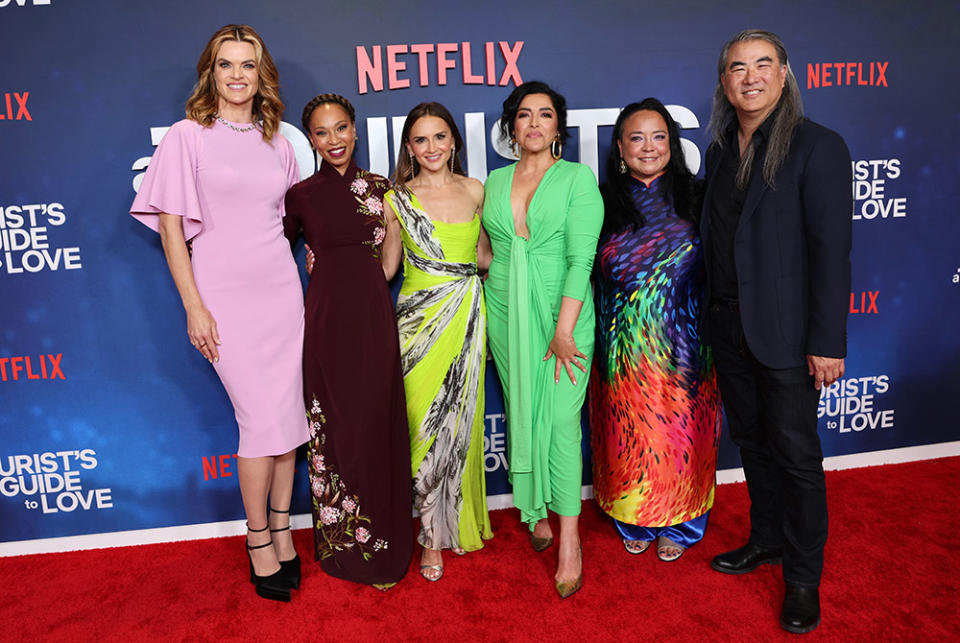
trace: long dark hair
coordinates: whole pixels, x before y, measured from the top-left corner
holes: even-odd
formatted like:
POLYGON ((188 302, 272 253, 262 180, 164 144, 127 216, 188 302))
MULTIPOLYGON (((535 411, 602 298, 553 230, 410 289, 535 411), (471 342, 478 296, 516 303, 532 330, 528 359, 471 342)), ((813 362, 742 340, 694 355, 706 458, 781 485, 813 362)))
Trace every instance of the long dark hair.
POLYGON ((630 173, 620 173, 621 157, 618 146, 626 120, 639 111, 653 111, 661 115, 667 126, 670 154, 670 158, 664 174, 659 178, 678 216, 686 220, 697 221, 702 198, 701 187, 687 166, 681 144, 677 125, 663 104, 657 98, 647 98, 639 102, 632 103, 624 108, 619 115, 614 126, 611 148, 606 161, 606 180, 601 187, 605 209, 603 233, 619 232, 629 226, 635 229, 645 224, 645 219, 633 200, 630 173))
MULTIPOLYGON (((762 172, 763 179, 771 188, 775 188, 775 175, 782 166, 788 152, 796 126, 803 120, 803 107, 798 83, 789 63, 784 43, 776 34, 758 29, 749 29, 740 32, 724 45, 718 60, 718 79, 714 94, 712 112, 708 127, 714 143, 723 148, 727 143, 726 138, 727 130, 737 119, 736 111, 727 98, 721 82, 725 73, 729 50, 734 44, 755 40, 764 40, 772 45, 777 54, 779 64, 786 66, 785 83, 773 121, 763 163, 762 172)), ((750 179, 756 147, 751 143, 743 153, 736 177, 736 185, 741 189, 745 189, 750 179)))
POLYGON ((450 113, 442 104, 435 102, 423 102, 414 107, 408 114, 403 127, 400 142, 397 146, 398 150, 398 157, 393 182, 403 184, 415 177, 420 171, 419 164, 409 156, 405 147, 409 140, 412 127, 421 118, 427 116, 434 116, 442 119, 447 124, 454 142, 452 173, 466 176, 459 158, 463 145, 463 140, 454 119, 450 113))

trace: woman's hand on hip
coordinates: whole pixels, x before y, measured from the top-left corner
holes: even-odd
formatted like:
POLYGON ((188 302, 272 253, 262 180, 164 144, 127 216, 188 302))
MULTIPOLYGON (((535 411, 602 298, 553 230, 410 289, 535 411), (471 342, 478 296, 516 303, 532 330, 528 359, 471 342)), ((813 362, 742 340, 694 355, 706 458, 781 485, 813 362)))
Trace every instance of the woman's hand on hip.
POLYGON ((561 373, 561 368, 565 369, 572 383, 577 384, 573 369, 571 365, 575 366, 584 373, 586 373, 586 368, 580 360, 586 360, 586 355, 577 349, 575 342, 572 336, 567 336, 555 335, 551 341, 547 352, 544 358, 544 362, 548 360, 552 357, 556 357, 555 372, 555 382, 559 384, 561 373))

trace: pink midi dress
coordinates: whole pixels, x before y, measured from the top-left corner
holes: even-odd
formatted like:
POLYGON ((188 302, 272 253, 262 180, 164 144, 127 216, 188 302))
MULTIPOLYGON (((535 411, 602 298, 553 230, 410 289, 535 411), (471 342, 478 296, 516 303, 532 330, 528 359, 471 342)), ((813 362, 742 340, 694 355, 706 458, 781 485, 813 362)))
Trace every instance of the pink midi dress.
MULTIPOLYGON (((259 129, 239 132, 218 121, 208 128, 190 120, 179 121, 168 130, 152 159, 130 212, 136 219, 157 231, 160 213, 182 216, 185 239, 192 240, 192 269, 201 298, 215 319, 222 344, 219 348, 220 359, 214 366, 231 400, 239 428, 239 457, 257 457, 283 454, 307 441, 309 435, 303 399, 302 360, 304 324, 303 290, 290 247, 283 234, 284 198, 287 189, 300 179, 291 143, 278 134, 267 144, 259 129)), ((249 125, 235 124, 240 130, 249 125)))

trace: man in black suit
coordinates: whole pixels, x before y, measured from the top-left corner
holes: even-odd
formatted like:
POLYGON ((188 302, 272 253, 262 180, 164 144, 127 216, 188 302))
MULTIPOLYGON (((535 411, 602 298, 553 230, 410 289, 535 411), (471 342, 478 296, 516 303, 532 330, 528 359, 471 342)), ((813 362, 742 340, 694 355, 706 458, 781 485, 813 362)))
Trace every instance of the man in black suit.
POLYGON ((820 623, 819 588, 827 530, 827 504, 817 414, 820 389, 843 376, 846 347, 846 317, 850 286, 850 254, 852 217, 851 158, 841 136, 803 117, 798 84, 788 64, 785 46, 774 33, 750 29, 735 36, 721 52, 710 128, 714 139, 706 154, 706 190, 701 227, 708 274, 709 309, 706 332, 713 349, 720 388, 732 440, 739 446, 751 504, 751 529, 747 545, 714 557, 711 567, 727 574, 747 573, 766 563, 782 563, 786 590, 780 617, 781 626, 794 633, 811 632, 820 623))

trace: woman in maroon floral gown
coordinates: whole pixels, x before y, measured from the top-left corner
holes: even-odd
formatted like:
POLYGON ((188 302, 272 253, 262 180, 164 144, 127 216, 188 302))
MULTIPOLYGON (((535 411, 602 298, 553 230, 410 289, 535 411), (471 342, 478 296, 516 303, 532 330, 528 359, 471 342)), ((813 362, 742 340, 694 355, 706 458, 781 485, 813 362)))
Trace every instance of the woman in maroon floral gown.
POLYGON ((409 442, 397 330, 393 305, 380 261, 381 244, 385 233, 382 199, 390 184, 385 178, 357 168, 352 159, 356 137, 354 109, 345 98, 325 93, 308 102, 303 115, 304 128, 323 161, 318 171, 286 192, 284 232, 292 242, 302 233, 316 255, 305 303, 304 384, 310 429, 308 461, 311 484, 316 555, 324 571, 332 576, 384 588, 400 581, 410 564, 413 540, 409 442))

